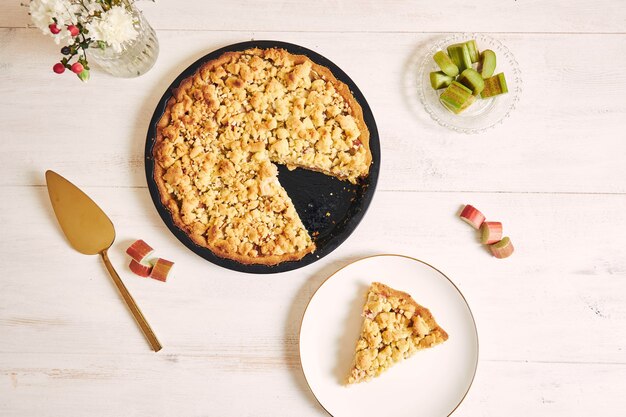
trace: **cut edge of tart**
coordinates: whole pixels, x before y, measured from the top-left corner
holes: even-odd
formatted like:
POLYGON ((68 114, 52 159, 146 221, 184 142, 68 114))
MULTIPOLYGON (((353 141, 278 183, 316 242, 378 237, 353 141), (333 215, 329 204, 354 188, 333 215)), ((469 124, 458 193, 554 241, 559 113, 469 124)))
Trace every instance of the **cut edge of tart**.
POLYGON ((169 211, 176 226, 185 232, 195 244, 209 248, 215 255, 245 264, 273 265, 286 261, 298 260, 315 250, 315 244, 295 210, 291 200, 278 181, 278 172, 273 162, 316 171, 355 183, 368 175, 372 159, 369 143, 369 134, 361 108, 347 85, 336 79, 329 69, 315 63, 303 55, 294 55, 282 49, 272 48, 264 49, 254 48, 239 52, 228 52, 204 64, 175 89, 158 124, 153 154, 155 162, 153 175, 163 204, 169 211))
POLYGON ((362 311, 363 322, 359 339, 357 343, 353 365, 345 383, 350 384, 363 382, 378 376, 395 364, 411 356, 419 350, 429 348, 442 343, 448 339, 448 334, 438 325, 430 311, 416 302, 409 294, 393 289, 382 283, 375 282, 370 285, 362 311))

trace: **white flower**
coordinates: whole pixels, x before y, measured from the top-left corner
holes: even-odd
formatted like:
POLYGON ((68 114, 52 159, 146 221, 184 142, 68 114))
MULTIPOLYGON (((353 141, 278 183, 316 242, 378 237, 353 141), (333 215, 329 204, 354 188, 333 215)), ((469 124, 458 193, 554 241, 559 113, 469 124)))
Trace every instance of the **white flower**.
POLYGON ((114 51, 121 52, 121 45, 136 38, 137 32, 133 24, 133 16, 127 9, 121 6, 115 6, 100 16, 100 18, 95 18, 85 26, 89 32, 89 37, 95 40, 105 42, 108 46, 112 47, 114 51))
POLYGON ((71 36, 66 29, 66 25, 77 24, 77 15, 80 7, 68 0, 31 0, 29 7, 32 21, 43 33, 52 36, 57 44, 70 40, 71 36), (58 28, 62 31, 58 34, 52 34, 49 28, 50 24, 54 23, 54 19, 56 19, 58 28))

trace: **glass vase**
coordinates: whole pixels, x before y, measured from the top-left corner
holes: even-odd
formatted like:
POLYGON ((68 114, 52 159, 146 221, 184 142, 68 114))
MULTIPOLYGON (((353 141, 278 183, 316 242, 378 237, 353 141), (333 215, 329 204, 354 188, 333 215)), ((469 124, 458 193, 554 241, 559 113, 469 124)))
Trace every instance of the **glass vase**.
POLYGON ((123 43, 121 52, 116 52, 113 48, 107 47, 103 49, 99 48, 90 48, 89 52, 90 62, 93 60, 98 66, 115 77, 130 78, 137 77, 147 72, 155 63, 159 53, 159 44, 154 30, 141 12, 135 7, 131 5, 130 10, 134 19, 134 26, 138 33, 137 37, 134 40, 123 43))

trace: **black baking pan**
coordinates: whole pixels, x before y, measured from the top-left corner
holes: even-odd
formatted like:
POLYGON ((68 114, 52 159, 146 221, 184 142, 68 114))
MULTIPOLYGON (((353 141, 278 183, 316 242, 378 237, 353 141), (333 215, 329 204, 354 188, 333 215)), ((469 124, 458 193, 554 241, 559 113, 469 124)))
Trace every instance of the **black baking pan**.
POLYGON ((341 244, 356 228, 365 214, 374 194, 379 174, 380 164, 380 144, 376 124, 370 108, 362 93, 348 75, 328 59, 313 51, 297 45, 279 41, 263 40, 254 40, 230 45, 214 51, 197 60, 179 75, 171 84, 157 105, 149 125, 145 149, 145 167, 148 187, 153 201, 158 212, 169 229, 184 245, 203 258, 217 265, 236 271, 260 274, 285 272, 306 266, 329 254, 341 244), (336 78, 349 86, 355 98, 362 108, 365 122, 370 132, 370 140, 369 144, 372 155, 372 163, 368 177, 356 185, 319 173, 301 169, 289 170, 284 166, 278 165, 280 183, 285 188, 306 228, 313 237, 317 247, 316 251, 307 255, 298 261, 284 262, 274 266, 258 265, 248 265, 219 257, 209 249, 195 244, 184 231, 176 226, 169 211, 161 202, 158 190, 153 176, 154 166, 152 151, 155 141, 157 124, 163 113, 174 88, 178 86, 182 80, 194 74, 196 70, 206 62, 216 58, 228 51, 242 51, 253 47, 264 48, 282 48, 293 54, 306 55, 314 62, 330 69, 336 78))

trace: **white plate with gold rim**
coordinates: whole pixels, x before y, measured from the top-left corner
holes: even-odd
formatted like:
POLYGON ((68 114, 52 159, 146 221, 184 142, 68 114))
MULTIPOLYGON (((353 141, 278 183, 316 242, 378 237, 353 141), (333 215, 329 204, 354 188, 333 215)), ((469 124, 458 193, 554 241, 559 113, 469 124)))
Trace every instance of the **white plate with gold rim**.
POLYGON ((413 417, 440 417, 450 415, 465 398, 475 375, 478 359, 478 336, 472 313, 463 295, 450 279, 437 269, 417 259, 398 255, 379 255, 362 259, 350 264, 331 275, 314 294, 305 311, 300 332, 300 360, 307 383, 322 407, 333 417, 372 417, 376 416, 413 417), (418 303, 430 309, 437 322, 450 336, 444 344, 420 351, 368 382, 345 387, 344 382, 350 369, 362 321, 361 313, 367 288, 373 281, 379 281, 395 289, 409 293, 418 303))

